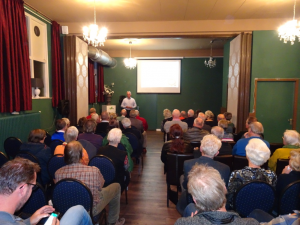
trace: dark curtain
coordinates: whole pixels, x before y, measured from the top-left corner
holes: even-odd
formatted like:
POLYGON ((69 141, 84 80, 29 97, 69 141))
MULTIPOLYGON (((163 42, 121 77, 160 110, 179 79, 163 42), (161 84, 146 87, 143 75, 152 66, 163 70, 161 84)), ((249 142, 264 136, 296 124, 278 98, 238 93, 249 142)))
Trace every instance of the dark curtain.
POLYGON ((89 104, 91 104, 95 103, 95 84, 94 67, 94 62, 90 59, 88 59, 88 81, 89 89, 88 87, 89 99, 89 104))
POLYGON ((62 58, 60 40, 60 26, 56 21, 52 21, 52 39, 51 43, 52 63, 52 105, 53 107, 57 107, 60 100, 64 99, 64 82, 62 68, 62 58))
POLYGON ((98 95, 97 102, 105 102, 105 98, 103 94, 104 90, 104 71, 103 66, 102 66, 98 64, 97 65, 98 84, 98 95))
POLYGON ((32 109, 32 97, 31 82, 30 67, 28 43, 26 23, 25 14, 22 0, 0 0, 0 75, 0 112, 8 112, 30 110, 32 109))

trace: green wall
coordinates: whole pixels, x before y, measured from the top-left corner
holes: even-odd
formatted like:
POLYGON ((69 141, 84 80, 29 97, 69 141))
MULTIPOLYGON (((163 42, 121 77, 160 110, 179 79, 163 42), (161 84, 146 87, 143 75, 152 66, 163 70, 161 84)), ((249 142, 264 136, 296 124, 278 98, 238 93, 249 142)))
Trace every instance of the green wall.
POLYGON ((210 109, 217 114, 219 113, 222 101, 223 58, 217 58, 217 66, 211 69, 206 67, 204 64, 204 58, 186 58, 182 59, 181 90, 181 94, 137 94, 137 73, 136 69, 130 70, 125 68, 123 62, 124 58, 116 58, 117 62, 117 67, 112 69, 108 67, 104 69, 104 84, 116 83, 113 89, 115 92, 112 98, 112 104, 117 106, 117 113, 119 113, 121 109, 118 102, 120 95, 126 95, 126 91, 129 90, 132 92, 132 97, 136 99, 137 104, 140 108, 140 113, 148 122, 150 131, 161 127, 160 124, 163 119, 162 111, 166 108, 172 110, 175 108, 186 111, 191 108, 195 110, 200 109, 203 111, 210 109))
POLYGON ((223 73, 222 90, 222 107, 226 108, 227 106, 227 99, 228 79, 229 67, 230 49, 230 41, 232 40, 230 40, 226 42, 224 46, 223 53, 224 57, 223 58, 223 73))

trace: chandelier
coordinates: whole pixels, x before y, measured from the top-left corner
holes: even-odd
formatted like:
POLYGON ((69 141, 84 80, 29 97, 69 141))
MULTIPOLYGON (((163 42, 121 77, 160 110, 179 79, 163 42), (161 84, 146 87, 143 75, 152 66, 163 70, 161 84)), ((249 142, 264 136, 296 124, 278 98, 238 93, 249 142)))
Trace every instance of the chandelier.
POLYGON ((107 37, 107 30, 105 27, 101 28, 99 32, 98 31, 98 26, 96 23, 96 15, 95 0, 94 1, 94 24, 91 24, 88 28, 87 26, 83 27, 83 36, 84 40, 95 47, 100 46, 104 46, 104 42, 106 41, 107 37))
POLYGON ((212 48, 213 40, 209 43, 211 43, 211 49, 210 56, 208 61, 205 60, 204 62, 205 66, 210 67, 208 68, 212 68, 216 66, 216 59, 213 59, 212 54, 212 48))
POLYGON ((296 39, 297 36, 300 43, 300 20, 298 25, 297 23, 297 20, 295 18, 295 12, 296 4, 296 0, 295 0, 294 5, 294 11, 293 20, 287 22, 278 29, 280 40, 283 40, 284 43, 286 43, 289 41, 291 41, 291 45, 293 45, 296 39))
POLYGON ((124 60, 124 64, 127 69, 134 69, 136 66, 136 59, 132 58, 131 57, 131 47, 132 41, 129 41, 130 49, 130 58, 125 58, 124 60))

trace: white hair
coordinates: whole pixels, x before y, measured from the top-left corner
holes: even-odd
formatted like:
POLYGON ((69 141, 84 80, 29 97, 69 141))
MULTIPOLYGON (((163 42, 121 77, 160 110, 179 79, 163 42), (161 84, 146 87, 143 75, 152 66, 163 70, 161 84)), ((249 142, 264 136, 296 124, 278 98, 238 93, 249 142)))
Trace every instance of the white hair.
POLYGON ((71 126, 65 131, 64 135, 65 141, 68 143, 72 141, 77 140, 78 134, 78 130, 75 126, 71 126))
POLYGON ((91 118, 97 122, 97 121, 99 117, 100 116, 96 113, 95 113, 91 115, 91 118))
POLYGON ((122 121, 122 124, 124 128, 127 128, 131 126, 131 122, 130 119, 126 118, 125 117, 122 121))
POLYGON ((214 135, 213 134, 209 134, 204 136, 201 142, 201 148, 204 154, 209 156, 212 157, 218 152, 221 147, 221 140, 214 135))
POLYGON ((267 145, 266 146, 265 142, 258 138, 252 138, 248 143, 245 149, 246 151, 246 155, 249 161, 250 161, 255 165, 260 166, 264 164, 270 157, 271 152, 267 145))
POLYGON ((120 141, 122 136, 122 131, 118 128, 114 128, 110 130, 108 134, 107 139, 109 142, 109 143, 113 144, 117 144, 121 142, 120 141))
POLYGON ((295 130, 286 130, 284 133, 284 137, 283 137, 286 144, 287 145, 294 145, 300 147, 300 140, 299 133, 295 130))
POLYGON ((193 117, 194 115, 194 110, 190 109, 188 111, 188 115, 189 117, 193 117))
POLYGON ((131 95, 131 91, 129 91, 125 92, 128 93, 129 92, 131 95))
POLYGON ((69 128, 70 124, 70 120, 67 118, 62 118, 66 123, 66 124, 69 128))
POLYGON ((219 138, 221 141, 224 135, 224 129, 222 127, 218 126, 214 126, 213 128, 212 126, 211 133, 213 134, 219 138))

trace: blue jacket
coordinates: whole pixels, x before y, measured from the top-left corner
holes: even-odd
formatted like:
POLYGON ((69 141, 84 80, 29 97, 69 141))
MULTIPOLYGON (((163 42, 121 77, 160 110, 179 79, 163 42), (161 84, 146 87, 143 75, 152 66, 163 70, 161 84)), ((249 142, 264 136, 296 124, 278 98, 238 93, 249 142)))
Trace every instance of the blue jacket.
POLYGON ((268 141, 263 140, 259 137, 254 136, 249 138, 244 138, 237 141, 237 142, 234 146, 232 150, 232 155, 245 156, 246 156, 246 152, 245 149, 249 141, 254 138, 258 138, 265 142, 265 143, 268 147, 269 149, 270 147, 270 145, 268 141))
POLYGON ((51 135, 51 140, 57 140, 55 139, 62 140, 64 143, 65 141, 64 136, 64 132, 59 132, 55 131, 57 132, 53 133, 52 137, 51 135))

